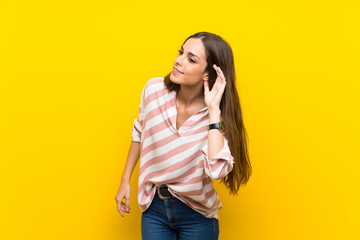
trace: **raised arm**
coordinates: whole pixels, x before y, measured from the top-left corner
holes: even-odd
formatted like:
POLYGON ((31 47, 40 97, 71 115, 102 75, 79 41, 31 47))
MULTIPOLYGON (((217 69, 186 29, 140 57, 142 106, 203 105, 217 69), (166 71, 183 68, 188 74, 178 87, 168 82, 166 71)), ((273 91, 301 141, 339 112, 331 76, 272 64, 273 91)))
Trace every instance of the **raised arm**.
MULTIPOLYGON (((202 151, 205 155, 205 171, 211 178, 215 179, 219 179, 224 177, 232 170, 234 161, 232 156, 226 139, 225 138, 223 133, 216 129, 213 129, 208 131, 208 146, 202 151)), ((221 121, 221 113, 219 105, 225 88, 226 84, 225 78, 220 68, 214 64, 213 68, 217 71, 217 78, 213 87, 211 91, 209 91, 209 85, 207 81, 204 82, 204 89, 205 101, 208 107, 209 113, 209 124, 215 123, 221 121)))

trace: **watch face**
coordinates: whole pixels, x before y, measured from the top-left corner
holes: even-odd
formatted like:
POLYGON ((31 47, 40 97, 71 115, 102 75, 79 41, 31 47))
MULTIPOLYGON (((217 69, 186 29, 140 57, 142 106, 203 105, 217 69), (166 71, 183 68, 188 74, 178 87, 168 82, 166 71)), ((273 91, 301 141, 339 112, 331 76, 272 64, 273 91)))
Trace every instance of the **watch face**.
POLYGON ((224 132, 225 132, 225 129, 224 124, 221 120, 221 131, 224 132))

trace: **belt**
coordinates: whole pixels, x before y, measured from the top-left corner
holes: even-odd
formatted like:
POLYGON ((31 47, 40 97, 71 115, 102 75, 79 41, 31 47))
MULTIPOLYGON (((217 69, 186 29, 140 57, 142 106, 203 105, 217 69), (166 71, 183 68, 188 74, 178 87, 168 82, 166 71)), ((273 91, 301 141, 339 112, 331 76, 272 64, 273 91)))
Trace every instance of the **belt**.
POLYGON ((157 191, 159 198, 163 200, 165 199, 174 198, 174 197, 169 191, 167 186, 165 185, 160 185, 162 186, 157 186, 157 191))

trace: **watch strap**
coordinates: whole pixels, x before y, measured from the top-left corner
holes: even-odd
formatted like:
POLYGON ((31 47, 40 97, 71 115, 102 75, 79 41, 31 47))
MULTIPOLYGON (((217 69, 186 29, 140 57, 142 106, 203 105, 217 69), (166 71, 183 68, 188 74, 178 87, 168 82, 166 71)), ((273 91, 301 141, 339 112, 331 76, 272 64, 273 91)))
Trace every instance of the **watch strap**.
POLYGON ((208 130, 217 129, 221 131, 222 132, 224 132, 224 126, 222 122, 218 122, 214 123, 208 125, 208 130))

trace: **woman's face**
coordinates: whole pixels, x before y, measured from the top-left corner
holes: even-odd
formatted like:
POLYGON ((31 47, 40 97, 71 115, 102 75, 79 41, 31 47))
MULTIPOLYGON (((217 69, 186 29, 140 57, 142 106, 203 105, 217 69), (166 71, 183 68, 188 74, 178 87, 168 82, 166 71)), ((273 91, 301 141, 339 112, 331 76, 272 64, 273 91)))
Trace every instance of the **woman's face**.
POLYGON ((183 45, 179 51, 179 54, 176 58, 174 63, 173 70, 170 75, 170 80, 176 84, 185 85, 196 85, 203 84, 204 79, 206 79, 208 75, 206 72, 204 72, 207 65, 206 58, 205 49, 201 39, 195 38, 189 38, 183 45))

